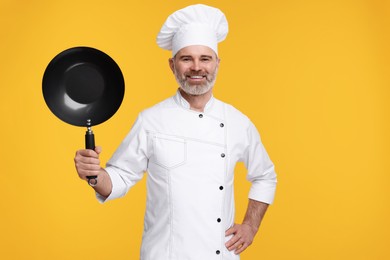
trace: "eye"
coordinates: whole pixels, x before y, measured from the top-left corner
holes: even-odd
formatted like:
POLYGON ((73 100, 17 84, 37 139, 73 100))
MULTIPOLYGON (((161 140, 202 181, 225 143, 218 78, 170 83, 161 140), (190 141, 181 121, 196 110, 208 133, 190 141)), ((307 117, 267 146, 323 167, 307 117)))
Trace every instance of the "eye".
POLYGON ((191 57, 185 56, 184 56, 180 58, 180 61, 184 62, 188 62, 192 60, 191 57))

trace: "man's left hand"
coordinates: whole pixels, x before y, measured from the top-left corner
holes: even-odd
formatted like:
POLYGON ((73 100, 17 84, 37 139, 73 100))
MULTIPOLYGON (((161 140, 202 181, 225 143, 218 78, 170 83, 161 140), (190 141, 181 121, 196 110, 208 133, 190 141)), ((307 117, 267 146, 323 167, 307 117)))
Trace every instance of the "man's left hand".
POLYGON ((235 250, 234 252, 235 254, 239 254, 243 252, 248 246, 252 244, 254 238, 257 232, 257 229, 253 227, 248 224, 242 223, 244 224, 234 224, 234 226, 230 228, 225 232, 225 236, 228 236, 233 234, 233 236, 225 245, 229 251, 235 250))

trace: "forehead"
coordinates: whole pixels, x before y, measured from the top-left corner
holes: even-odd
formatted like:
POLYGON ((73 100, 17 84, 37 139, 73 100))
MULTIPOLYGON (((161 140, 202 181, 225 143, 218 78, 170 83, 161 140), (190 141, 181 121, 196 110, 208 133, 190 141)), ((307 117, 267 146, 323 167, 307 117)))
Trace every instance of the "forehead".
POLYGON ((177 52, 176 56, 178 57, 183 56, 195 56, 193 57, 200 56, 210 56, 215 57, 216 55, 214 51, 210 48, 206 46, 200 45, 191 45, 193 46, 188 46, 183 48, 177 52))

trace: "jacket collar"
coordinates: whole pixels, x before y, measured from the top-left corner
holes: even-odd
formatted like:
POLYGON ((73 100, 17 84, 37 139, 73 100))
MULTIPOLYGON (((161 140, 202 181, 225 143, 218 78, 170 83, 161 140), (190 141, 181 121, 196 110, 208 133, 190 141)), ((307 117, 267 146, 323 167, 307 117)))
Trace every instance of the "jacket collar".
MULTIPOLYGON (((178 89, 175 95, 173 98, 177 104, 178 105, 183 108, 190 110, 190 105, 187 100, 183 97, 178 89)), ((212 106, 214 103, 215 99, 213 95, 212 95, 210 99, 206 104, 204 110, 204 112, 208 112, 212 107, 212 106)))

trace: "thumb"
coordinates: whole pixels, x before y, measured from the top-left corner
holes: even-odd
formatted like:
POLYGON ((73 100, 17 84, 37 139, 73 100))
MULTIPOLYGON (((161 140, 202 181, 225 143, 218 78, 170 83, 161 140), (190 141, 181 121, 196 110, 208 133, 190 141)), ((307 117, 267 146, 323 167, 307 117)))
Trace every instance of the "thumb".
POLYGON ((98 154, 100 154, 102 151, 102 147, 100 146, 96 146, 95 148, 95 152, 98 154))

